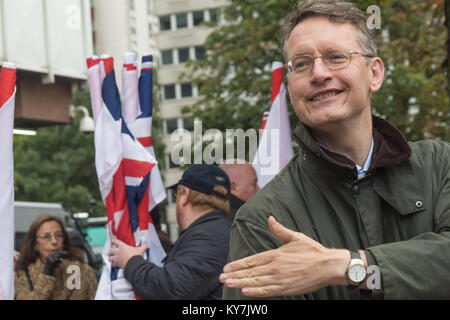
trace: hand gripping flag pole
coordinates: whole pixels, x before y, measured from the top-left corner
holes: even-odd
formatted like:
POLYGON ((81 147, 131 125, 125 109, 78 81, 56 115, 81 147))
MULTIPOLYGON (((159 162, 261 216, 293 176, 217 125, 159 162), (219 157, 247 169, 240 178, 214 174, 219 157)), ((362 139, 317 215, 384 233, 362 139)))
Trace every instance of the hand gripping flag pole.
POLYGON ((0 300, 10 300, 14 299, 14 288, 13 284, 14 276, 14 180, 13 155, 13 138, 14 110, 16 87, 16 68, 14 64, 9 62, 3 62, 0 75, 0 176, 0 184, 2 188, 0 195, 0 300))
POLYGON ((283 169, 293 156, 293 151, 290 126, 286 98, 286 90, 283 81, 283 64, 280 62, 273 62, 272 67, 272 104, 269 115, 265 113, 260 131, 260 140, 258 148, 252 162, 258 177, 258 185, 262 188, 277 174, 283 169))
MULTIPOLYGON (((106 265, 102 274, 95 299, 132 299, 137 298, 128 282, 124 277, 123 270, 111 267, 108 255, 112 239, 117 238, 131 246, 140 245, 144 241, 149 244, 150 253, 147 258, 154 256, 153 251, 159 252, 158 248, 152 247, 152 237, 148 235, 152 222, 148 210, 149 206, 150 174, 156 163, 154 157, 146 151, 130 131, 123 120, 120 105, 120 97, 116 84, 112 57, 103 56, 99 58, 93 56, 87 60, 88 66, 88 75, 95 126, 96 167, 101 194, 106 206, 108 222, 107 224, 108 238, 102 253, 103 258, 106 265)), ((153 262, 161 266, 165 254, 161 247, 162 253, 153 262)))

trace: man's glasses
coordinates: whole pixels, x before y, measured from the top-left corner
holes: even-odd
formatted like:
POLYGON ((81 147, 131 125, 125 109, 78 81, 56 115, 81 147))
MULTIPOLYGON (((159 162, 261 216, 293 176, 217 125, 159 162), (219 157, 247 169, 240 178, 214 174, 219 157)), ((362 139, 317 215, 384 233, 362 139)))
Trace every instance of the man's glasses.
POLYGON ((303 76, 309 73, 313 69, 315 58, 320 58, 323 62, 328 68, 333 70, 340 69, 344 68, 350 64, 352 59, 352 55, 359 54, 365 57, 372 58, 375 56, 371 55, 367 55, 356 51, 350 52, 343 49, 331 49, 321 56, 301 55, 294 56, 287 64, 286 66, 289 74, 293 74, 303 76))
POLYGON ((47 242, 50 242, 52 239, 53 236, 57 241, 62 241, 64 238, 64 234, 61 232, 57 232, 52 235, 51 233, 46 233, 40 236, 37 236, 37 238, 39 238, 47 242))

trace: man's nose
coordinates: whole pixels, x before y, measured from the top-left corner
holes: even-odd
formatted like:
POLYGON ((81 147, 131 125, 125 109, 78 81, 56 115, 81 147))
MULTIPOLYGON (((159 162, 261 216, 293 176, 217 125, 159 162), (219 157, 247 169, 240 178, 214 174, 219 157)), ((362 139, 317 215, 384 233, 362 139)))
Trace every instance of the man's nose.
POLYGON ((329 68, 328 68, 320 57, 316 57, 314 60, 313 66, 311 72, 311 78, 312 82, 317 83, 323 83, 324 81, 332 78, 332 74, 329 68))

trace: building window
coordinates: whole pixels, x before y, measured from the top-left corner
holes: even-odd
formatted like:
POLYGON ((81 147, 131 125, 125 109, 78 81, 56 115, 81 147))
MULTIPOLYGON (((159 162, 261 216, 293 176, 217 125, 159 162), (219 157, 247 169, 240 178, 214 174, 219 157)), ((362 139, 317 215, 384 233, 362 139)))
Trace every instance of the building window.
POLYGON ((187 19, 187 13, 182 13, 180 14, 176 14, 176 21, 177 29, 182 28, 187 28, 188 24, 187 19))
POLYGON ((191 118, 184 118, 183 121, 183 125, 184 129, 188 130, 189 131, 193 131, 194 129, 194 125, 192 121, 191 122, 191 118))
POLYGON ((174 119, 166 119, 166 134, 168 135, 174 132, 178 128, 177 123, 177 118, 172 118, 174 119))
POLYGON ((175 89, 175 85, 164 85, 164 96, 166 100, 171 99, 175 99, 176 97, 175 89))
POLYGON ((219 9, 212 9, 208 10, 210 11, 210 21, 213 23, 219 24, 220 20, 220 14, 219 9))
POLYGON ((178 48, 178 53, 179 63, 183 63, 189 60, 189 48, 180 48, 179 50, 178 48))
POLYGON ((191 83, 185 83, 181 84, 181 97, 192 97, 192 87, 191 83))
POLYGON ((202 11, 197 11, 193 12, 193 25, 196 26, 203 22, 204 20, 204 12, 202 11))
POLYGON ((171 30, 171 28, 170 15, 166 16, 163 16, 159 18, 160 20, 160 30, 163 31, 167 30, 171 30))
POLYGON ((198 60, 203 60, 205 55, 206 50, 205 49, 204 47, 200 46, 196 47, 195 48, 195 59, 198 60))
POLYGON ((135 9, 135 5, 134 0, 130 0, 130 10, 134 11, 135 9))
POLYGON ((172 50, 164 50, 161 52, 162 58, 162 64, 164 65, 168 65, 173 64, 173 61, 172 50))

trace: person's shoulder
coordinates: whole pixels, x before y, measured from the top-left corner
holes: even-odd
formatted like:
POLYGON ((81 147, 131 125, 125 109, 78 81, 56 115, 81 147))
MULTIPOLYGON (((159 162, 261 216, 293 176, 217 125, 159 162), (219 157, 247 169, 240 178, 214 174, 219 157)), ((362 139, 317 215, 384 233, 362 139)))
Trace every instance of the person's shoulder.
POLYGON ((267 220, 270 215, 275 215, 284 211, 284 208, 290 204, 298 195, 298 182, 301 175, 300 168, 296 155, 291 161, 258 192, 241 207, 236 214, 236 220, 245 221, 263 226, 267 226, 267 220))
POLYGON ((223 211, 219 210, 214 210, 211 214, 211 219, 210 219, 205 223, 206 229, 210 231, 210 232, 214 232, 221 231, 228 232, 230 231, 232 222, 231 221, 223 211))
POLYGON ((89 265, 89 264, 82 262, 74 258, 72 259, 63 259, 62 263, 61 264, 62 267, 67 270, 75 270, 75 268, 80 270, 83 273, 93 273, 92 269, 89 265))
POLYGON ((214 210, 205 214, 193 222, 190 227, 183 232, 187 234, 184 236, 190 238, 194 237, 209 236, 213 234, 219 233, 223 231, 226 233, 231 229, 231 221, 222 210, 214 210))
POLYGON ((15 269, 14 272, 14 276, 17 278, 21 278, 25 276, 25 274, 24 270, 20 269, 15 269))
POLYGON ((414 152, 450 152, 450 143, 442 140, 440 139, 424 139, 426 140, 421 140, 412 142, 408 142, 414 152))
POLYGON ((448 142, 438 139, 431 140, 427 139, 413 142, 409 142, 412 152, 411 161, 415 162, 421 165, 425 165, 446 164, 440 162, 445 162, 449 160, 450 156, 450 145, 448 142))

